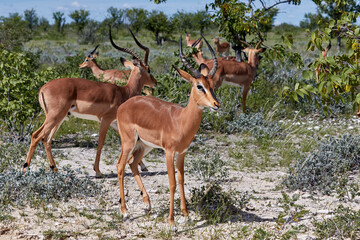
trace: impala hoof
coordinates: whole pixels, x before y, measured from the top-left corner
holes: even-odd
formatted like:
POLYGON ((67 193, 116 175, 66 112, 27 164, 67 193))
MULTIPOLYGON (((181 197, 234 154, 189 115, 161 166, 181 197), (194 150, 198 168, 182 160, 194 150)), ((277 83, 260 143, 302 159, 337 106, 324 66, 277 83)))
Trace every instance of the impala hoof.
POLYGON ((100 172, 96 172, 96 176, 94 177, 99 178, 103 177, 102 176, 102 173, 100 172))
POLYGON ((144 172, 148 172, 148 170, 146 166, 144 165, 142 166, 141 167, 141 171, 144 172))

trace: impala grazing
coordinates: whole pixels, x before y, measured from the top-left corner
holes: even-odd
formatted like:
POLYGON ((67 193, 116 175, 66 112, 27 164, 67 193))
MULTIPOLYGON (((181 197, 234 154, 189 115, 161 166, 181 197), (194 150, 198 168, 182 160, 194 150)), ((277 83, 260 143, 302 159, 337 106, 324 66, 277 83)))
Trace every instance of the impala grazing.
POLYGON ((221 106, 214 93, 211 80, 217 69, 215 54, 210 45, 206 42, 212 54, 214 63, 211 71, 204 63, 200 67, 201 72, 195 69, 188 63, 183 55, 182 48, 182 40, 180 36, 180 57, 184 65, 193 73, 195 77, 180 69, 175 68, 181 77, 193 85, 192 87, 188 104, 185 108, 177 104, 164 101, 151 96, 137 96, 128 100, 118 108, 117 115, 118 127, 122 142, 121 149, 121 154, 117 165, 120 193, 121 210, 125 217, 127 216, 127 211, 125 203, 124 186, 124 175, 126 163, 129 162, 134 177, 143 196, 143 199, 149 210, 151 209, 150 200, 139 174, 137 167, 138 162, 149 152, 154 148, 160 148, 165 150, 170 192, 170 202, 169 225, 174 226, 174 195, 176 188, 176 184, 174 162, 176 158, 177 177, 179 183, 181 202, 181 210, 186 218, 188 214, 186 204, 184 188, 184 160, 185 154, 188 148, 200 126, 203 110, 203 108, 208 107, 213 110, 217 110, 221 106))
MULTIPOLYGON (((328 72, 329 64, 326 64, 326 66, 324 69, 323 67, 319 65, 315 71, 316 77, 316 81, 319 82, 319 77, 321 72, 324 72, 327 76, 328 72)), ((324 50, 323 52, 322 50, 322 56, 325 60, 327 57, 328 52, 331 48, 331 43, 330 40, 328 45, 324 50)))
MULTIPOLYGON (((51 140, 58 129, 67 116, 73 116, 85 119, 94 120, 100 122, 100 129, 97 152, 94 167, 97 176, 101 176, 99 165, 100 157, 107 131, 109 126, 112 126, 117 132, 116 115, 117 108, 124 102, 130 98, 141 93, 141 90, 144 85, 156 86, 157 82, 150 73, 150 69, 147 63, 147 57, 150 50, 139 43, 133 34, 133 36, 139 47, 146 49, 145 60, 143 63, 137 54, 129 49, 119 47, 113 42, 110 29, 109 34, 111 43, 113 47, 119 50, 130 54, 134 57, 133 62, 120 58, 123 65, 132 69, 128 82, 125 86, 121 87, 110 83, 96 82, 84 79, 76 78, 65 78, 55 79, 43 85, 39 91, 38 98, 41 106, 45 113, 46 118, 41 127, 32 134, 30 148, 23 168, 29 167, 33 153, 39 141, 42 140, 50 163, 50 167, 53 171, 57 171, 56 165, 53 158, 51 150, 51 140)), ((146 170, 145 165, 141 164, 142 170, 146 170)))
POLYGON ((226 57, 228 60, 230 48, 230 44, 228 42, 224 42, 220 44, 219 39, 220 38, 215 38, 214 41, 215 46, 216 44, 216 48, 217 56, 220 57, 220 55, 224 54, 224 52, 226 57))
MULTIPOLYGON (((242 51, 248 53, 248 63, 244 62, 237 62, 234 57, 229 57, 229 59, 223 58, 225 57, 218 58, 218 69, 216 73, 212 79, 214 82, 214 89, 217 89, 224 83, 232 85, 239 86, 243 85, 242 99, 242 103, 243 113, 246 113, 246 101, 247 95, 250 89, 251 84, 256 75, 257 67, 259 63, 259 53, 265 52, 266 48, 258 48, 262 42, 262 40, 259 41, 255 48, 251 47, 248 43, 240 40, 238 41, 242 43, 249 46, 242 51)), ((213 65, 213 60, 203 58, 201 50, 198 53, 193 55, 198 65, 200 65, 203 63, 210 67, 213 65)))
POLYGON ((91 69, 93 73, 96 78, 102 81, 113 83, 117 81, 123 82, 126 83, 130 74, 131 70, 118 70, 114 69, 104 70, 99 67, 95 59, 97 58, 98 54, 99 53, 94 51, 100 46, 98 44, 89 54, 85 59, 83 63, 79 65, 79 69, 87 68, 87 67, 91 69))
POLYGON ((190 37, 191 35, 187 33, 186 32, 186 36, 187 46, 190 47, 194 45, 194 48, 195 46, 198 50, 202 48, 203 42, 202 43, 201 39, 190 40, 190 37), (196 46, 193 44, 196 43, 196 46))

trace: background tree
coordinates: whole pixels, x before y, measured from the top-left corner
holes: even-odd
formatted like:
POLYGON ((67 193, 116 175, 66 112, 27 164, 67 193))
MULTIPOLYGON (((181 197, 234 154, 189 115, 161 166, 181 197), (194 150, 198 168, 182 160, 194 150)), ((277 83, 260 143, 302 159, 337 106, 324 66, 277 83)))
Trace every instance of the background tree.
POLYGON ((126 13, 127 20, 129 21, 129 24, 131 28, 134 32, 138 32, 141 28, 143 26, 144 26, 147 20, 148 12, 147 10, 139 8, 131 8, 133 9, 128 9, 126 13))
POLYGON ((196 29, 200 30, 200 33, 204 33, 202 32, 207 28, 211 26, 210 14, 205 11, 198 11, 194 14, 193 18, 196 25, 196 29))
POLYGON ((44 17, 42 17, 41 19, 40 17, 39 23, 39 27, 42 31, 47 32, 50 27, 50 24, 48 20, 44 17))
POLYGON ((53 15, 53 19, 55 20, 55 24, 56 28, 59 33, 63 33, 64 28, 66 19, 65 21, 64 13, 63 13, 59 11, 58 12, 54 12, 53 15))
POLYGON ((329 21, 329 18, 327 17, 322 16, 319 9, 317 9, 317 13, 306 13, 304 16, 304 20, 300 21, 300 27, 306 29, 308 29, 312 31, 318 28, 325 23, 329 21))
POLYGON ((106 20, 111 24, 113 28, 117 28, 118 29, 124 22, 126 14, 126 11, 122 9, 118 9, 113 7, 111 7, 107 9, 107 12, 109 16, 106 20))
POLYGON ((237 61, 241 61, 241 53, 242 47, 238 40, 239 39, 246 41, 246 36, 253 34, 262 37, 266 37, 266 32, 270 30, 273 24, 276 15, 278 11, 275 7, 281 3, 287 3, 300 4, 300 0, 289 0, 279 1, 269 6, 265 5, 265 1, 259 0, 261 6, 260 8, 256 8, 253 0, 243 2, 235 0, 216 0, 215 2, 205 6, 207 11, 212 10, 212 14, 211 17, 219 27, 220 35, 232 43, 232 47, 235 51, 237 61))
POLYGON ((74 24, 76 28, 78 33, 81 33, 84 28, 88 22, 89 11, 82 9, 80 10, 76 10, 71 13, 70 14, 69 16, 74 20, 74 24))
MULTIPOLYGON (((345 0, 347 1, 341 0, 313 0, 313 1, 318 7, 321 13, 326 14, 329 18, 334 20, 337 21, 341 19, 343 14, 346 12, 352 12, 359 13, 360 11, 360 5, 359 1, 355 0, 345 0)), ((341 33, 339 32, 333 32, 333 34, 337 35, 337 44, 338 50, 341 46, 341 36, 340 38, 341 33)))
POLYGON ((182 33, 191 31, 195 30, 195 27, 196 23, 194 22, 194 18, 192 13, 188 13, 183 11, 177 11, 172 17, 172 22, 175 28, 182 33))
POLYGON ((39 23, 39 19, 37 15, 35 10, 33 9, 29 10, 25 10, 24 13, 25 22, 26 21, 28 26, 31 31, 35 30, 39 23))
POLYGON ((158 10, 153 10, 149 15, 145 25, 146 29, 154 33, 156 39, 157 45, 161 45, 162 43, 162 39, 166 38, 167 35, 168 37, 171 33, 173 29, 172 24, 166 15, 162 12, 156 11, 158 10), (160 34, 162 34, 164 38, 160 38, 160 34))
POLYGON ((31 38, 31 33, 28 27, 27 26, 27 22, 23 20, 21 16, 17 13, 12 13, 14 14, 10 14, 8 18, 4 17, 0 17, 0 46, 11 51, 16 50, 20 50, 22 47, 23 43, 30 40, 31 38))

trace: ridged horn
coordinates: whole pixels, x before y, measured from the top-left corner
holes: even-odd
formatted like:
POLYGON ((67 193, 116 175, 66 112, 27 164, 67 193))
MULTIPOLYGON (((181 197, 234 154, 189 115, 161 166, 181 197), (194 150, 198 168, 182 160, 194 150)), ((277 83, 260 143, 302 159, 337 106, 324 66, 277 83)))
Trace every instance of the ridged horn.
POLYGON ((134 34, 129 27, 129 30, 134 40, 138 46, 144 50, 145 50, 145 53, 144 62, 147 66, 148 64, 148 62, 149 50, 150 52, 149 48, 141 44, 137 39, 134 34))
POLYGON ((182 34, 180 37, 180 41, 179 52, 180 58, 186 68, 192 72, 196 78, 200 78, 201 77, 201 73, 197 70, 195 69, 188 63, 183 55, 182 46, 182 34))
POLYGON ((202 34, 201 36, 204 40, 208 47, 211 53, 213 60, 213 66, 208 75, 212 76, 212 78, 215 74, 217 70, 218 66, 218 64, 216 56, 214 51, 211 46, 202 34))

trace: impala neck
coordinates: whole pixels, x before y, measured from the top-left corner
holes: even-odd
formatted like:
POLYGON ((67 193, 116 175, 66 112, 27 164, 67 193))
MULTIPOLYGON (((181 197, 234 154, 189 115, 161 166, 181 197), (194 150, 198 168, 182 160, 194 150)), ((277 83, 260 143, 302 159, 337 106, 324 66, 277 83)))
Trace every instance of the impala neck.
POLYGON ((90 67, 92 71, 96 78, 99 78, 97 79, 101 78, 104 73, 104 70, 100 68, 97 64, 95 60, 92 60, 91 63, 90 67))
POLYGON ((192 136, 191 140, 198 130, 200 126, 203 112, 203 109, 199 106, 194 97, 193 91, 191 91, 188 105, 184 108, 183 109, 181 113, 181 125, 183 132, 187 133, 190 136, 192 136))
POLYGON ((201 65, 201 63, 204 63, 206 59, 204 59, 201 52, 200 51, 196 54, 193 54, 193 57, 198 65, 201 65))
POLYGON ((250 52, 249 50, 248 59, 248 64, 253 68, 257 69, 256 56, 256 52, 251 50, 250 52))
POLYGON ((131 71, 128 82, 124 87, 124 88, 126 91, 129 98, 141 94, 141 92, 143 85, 142 77, 141 73, 136 72, 141 70, 137 69, 139 68, 135 68, 131 71))

